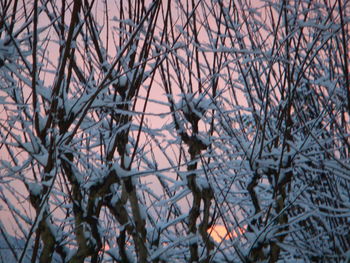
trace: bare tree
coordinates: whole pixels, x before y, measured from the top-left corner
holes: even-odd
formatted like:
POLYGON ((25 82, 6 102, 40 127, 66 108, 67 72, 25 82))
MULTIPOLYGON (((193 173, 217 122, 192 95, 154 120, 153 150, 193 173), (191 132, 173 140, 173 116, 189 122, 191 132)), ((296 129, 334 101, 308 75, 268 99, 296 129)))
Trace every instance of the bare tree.
POLYGON ((9 257, 20 262, 274 262, 282 261, 329 262, 345 262, 349 260, 350 234, 348 228, 350 184, 349 142, 350 87, 349 76, 349 1, 265 1, 257 2, 224 0, 152 1, 53 1, 49 0, 13 1, 0 0, 0 152, 0 198, 1 212, 0 235, 3 240, 1 257, 9 257), (213 238, 219 226, 225 230, 220 241, 213 238))

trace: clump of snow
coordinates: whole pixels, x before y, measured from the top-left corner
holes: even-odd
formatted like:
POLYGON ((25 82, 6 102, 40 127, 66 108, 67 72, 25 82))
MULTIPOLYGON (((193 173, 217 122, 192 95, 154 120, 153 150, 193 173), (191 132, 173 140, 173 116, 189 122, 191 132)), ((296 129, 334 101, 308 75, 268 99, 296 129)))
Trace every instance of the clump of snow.
POLYGON ((118 82, 118 83, 120 87, 126 87, 128 83, 128 79, 127 75, 123 75, 119 77, 118 82))
POLYGON ((42 185, 38 183, 27 183, 28 188, 31 194, 35 196, 39 196, 41 193, 43 189, 42 185))
POLYGON ((48 162, 49 154, 47 153, 44 153, 40 154, 35 154, 34 157, 42 166, 46 166, 48 162))
POLYGON ((14 46, 5 44, 5 40, 0 40, 0 60, 4 61, 5 59, 9 59, 15 56, 16 51, 14 47, 14 46))
POLYGON ((121 167, 116 161, 115 164, 114 163, 113 168, 117 174, 118 177, 123 178, 130 177, 134 177, 134 175, 142 175, 136 169, 126 170, 121 167))
POLYGON ((196 139, 197 139, 202 143, 207 146, 211 145, 210 144, 210 141, 211 139, 209 135, 205 133, 200 133, 196 135, 196 139))
POLYGON ((140 209, 140 215, 143 220, 146 220, 147 218, 147 207, 140 203, 139 205, 140 209))
POLYGON ((200 119, 202 119, 206 111, 212 107, 212 103, 210 99, 206 98, 205 95, 196 93, 189 93, 185 94, 181 94, 180 96, 180 100, 176 103, 175 108, 181 111, 182 111, 185 116, 189 115, 194 114, 200 119))
POLYGON ((205 179, 200 177, 196 177, 196 184, 198 188, 202 191, 206 189, 210 189, 210 187, 208 181, 205 179))

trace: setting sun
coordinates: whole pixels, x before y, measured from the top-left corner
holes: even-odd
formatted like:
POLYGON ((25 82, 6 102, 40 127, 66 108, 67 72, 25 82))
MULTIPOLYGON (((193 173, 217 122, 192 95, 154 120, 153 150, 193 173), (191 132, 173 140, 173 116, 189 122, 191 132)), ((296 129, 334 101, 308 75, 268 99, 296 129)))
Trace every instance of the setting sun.
POLYGON ((216 225, 208 229, 208 232, 213 239, 217 242, 221 242, 223 239, 227 240, 231 238, 236 238, 238 235, 239 234, 237 233, 242 234, 245 232, 246 227, 239 227, 238 230, 233 231, 230 233, 229 233, 224 225, 216 225))

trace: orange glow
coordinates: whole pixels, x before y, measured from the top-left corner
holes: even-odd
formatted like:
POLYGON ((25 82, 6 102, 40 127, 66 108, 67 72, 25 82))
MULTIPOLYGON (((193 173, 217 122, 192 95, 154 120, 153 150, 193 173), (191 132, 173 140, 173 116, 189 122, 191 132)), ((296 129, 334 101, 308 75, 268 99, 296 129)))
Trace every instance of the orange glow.
POLYGON ((235 238, 244 233, 246 229, 246 226, 242 227, 240 227, 236 230, 231 232, 232 233, 228 233, 227 229, 222 225, 216 225, 208 229, 208 231, 207 231, 214 240, 215 241, 219 243, 220 242, 223 240, 227 240, 231 238, 235 238))
POLYGON ((100 257, 101 256, 107 251, 110 249, 109 245, 106 243, 104 243, 104 244, 99 252, 100 257))

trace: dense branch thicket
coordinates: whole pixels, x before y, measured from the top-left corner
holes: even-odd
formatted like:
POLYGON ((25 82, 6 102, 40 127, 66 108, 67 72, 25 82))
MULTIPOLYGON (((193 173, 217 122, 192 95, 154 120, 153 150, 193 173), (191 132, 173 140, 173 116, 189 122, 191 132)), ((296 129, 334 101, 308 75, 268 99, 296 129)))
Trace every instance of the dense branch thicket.
POLYGON ((350 31, 350 2, 346 0, 235 1, 231 0, 141 1, 45 0, 15 1, 0 0, 0 241, 0 259, 26 262, 264 262, 348 262, 350 258, 350 158, 349 121, 350 111, 350 31))

